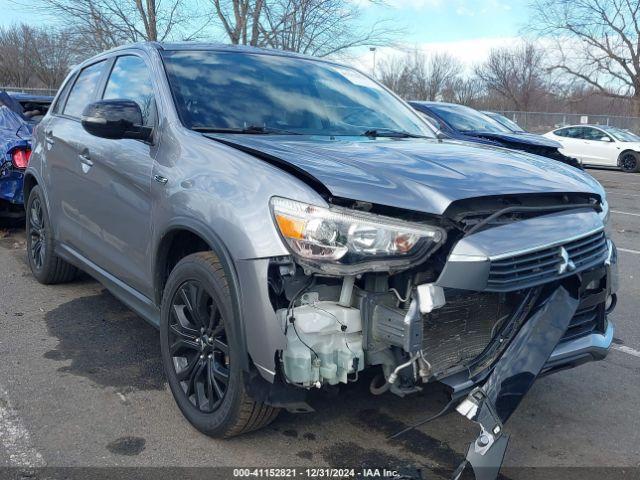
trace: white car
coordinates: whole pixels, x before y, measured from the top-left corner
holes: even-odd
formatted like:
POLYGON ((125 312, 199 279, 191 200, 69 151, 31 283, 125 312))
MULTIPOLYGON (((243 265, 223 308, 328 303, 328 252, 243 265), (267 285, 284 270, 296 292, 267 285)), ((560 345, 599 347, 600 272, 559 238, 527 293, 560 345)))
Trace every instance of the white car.
POLYGON ((640 137, 628 131, 608 126, 576 125, 559 128, 543 135, 562 144, 561 152, 565 155, 578 158, 585 165, 619 166, 624 172, 640 172, 640 137))

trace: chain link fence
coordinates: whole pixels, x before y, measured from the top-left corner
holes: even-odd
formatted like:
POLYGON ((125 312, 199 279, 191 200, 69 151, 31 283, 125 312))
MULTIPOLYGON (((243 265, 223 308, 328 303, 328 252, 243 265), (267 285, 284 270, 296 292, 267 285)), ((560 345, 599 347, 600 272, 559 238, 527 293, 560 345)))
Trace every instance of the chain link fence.
POLYGON ((31 88, 8 86, 0 86, 0 91, 6 90, 8 92, 23 93, 36 95, 49 96, 55 96, 57 89, 43 88, 31 88))
POLYGON ((502 111, 498 112, 512 120, 526 130, 535 133, 545 133, 562 126, 583 124, 604 125, 626 129, 638 134, 640 133, 640 117, 632 117, 605 115, 590 115, 566 113, 531 112, 515 111, 502 111))

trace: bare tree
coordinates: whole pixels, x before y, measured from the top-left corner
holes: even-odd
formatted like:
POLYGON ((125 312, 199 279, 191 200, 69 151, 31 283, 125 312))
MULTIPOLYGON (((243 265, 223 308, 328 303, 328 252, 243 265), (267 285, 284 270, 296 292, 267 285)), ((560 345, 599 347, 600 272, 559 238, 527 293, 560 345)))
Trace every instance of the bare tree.
POLYGON ((541 34, 554 37, 556 41, 556 50, 559 56, 553 67, 589 85, 604 95, 619 98, 633 98, 636 116, 640 116, 640 2, 636 0, 533 0, 532 6, 535 13, 533 28, 541 34))
POLYGON ((380 62, 377 68, 377 79, 388 88, 401 97, 409 99, 413 97, 412 87, 412 67, 407 56, 395 55, 380 62))
POLYGON ((485 92, 484 91, 482 83, 476 76, 467 78, 456 77, 448 82, 443 92, 443 100, 449 102, 470 106, 475 106, 480 100, 485 92))
POLYGON ((379 69, 379 80, 403 98, 422 100, 441 100, 448 84, 459 77, 462 71, 462 65, 457 59, 446 53, 437 53, 430 55, 418 51, 401 57, 395 56, 381 62, 379 69))
POLYGON ((198 23, 193 22, 195 15, 190 9, 190 3, 186 0, 29 0, 40 10, 62 20, 69 31, 74 33, 80 46, 88 52, 99 51, 129 42, 144 41, 161 41, 176 37, 189 37, 202 28, 202 23, 207 21, 207 16, 198 23))
POLYGON ((29 86, 32 75, 29 58, 30 49, 32 45, 32 29, 26 25, 15 25, 10 27, 0 27, 0 84, 20 87, 29 86))
POLYGON ((321 57, 338 53, 348 49, 360 46, 382 46, 391 43, 397 31, 389 27, 387 21, 381 20, 366 28, 359 25, 361 12, 354 2, 347 0, 273 0, 265 2, 263 27, 264 43, 270 47, 321 57))
POLYGON ((382 20, 367 28, 359 26, 360 11, 353 1, 347 0, 212 0, 213 9, 231 43, 267 47, 302 53, 315 56, 325 56, 335 54, 354 47, 366 45, 373 46, 388 45, 397 33, 382 20))
POLYGON ((544 73, 544 52, 532 43, 526 43, 520 46, 493 49, 486 62, 475 68, 475 74, 484 84, 486 89, 501 96, 509 102, 513 108, 520 110, 529 110, 545 91, 545 87, 543 77, 544 73))
POLYGON ((29 59, 33 73, 46 88, 57 88, 63 81, 69 72, 70 66, 77 61, 77 54, 72 34, 68 30, 60 31, 40 29, 35 29, 32 36, 32 46, 29 59))
POLYGON ((23 24, 4 28, 0 28, 0 84, 8 86, 57 88, 67 75, 70 65, 75 61, 75 51, 73 43, 68 32, 42 28, 37 28, 23 24))
POLYGON ((459 77, 462 71, 462 66, 459 60, 447 53, 436 53, 426 57, 422 54, 416 54, 414 61, 414 92, 415 98, 432 101, 441 99, 443 92, 448 84, 459 77))
POLYGON ((264 4, 264 0, 212 0, 215 13, 220 21, 229 39, 232 44, 241 44, 245 45, 258 46, 261 40, 260 33, 261 33, 260 20, 264 4))

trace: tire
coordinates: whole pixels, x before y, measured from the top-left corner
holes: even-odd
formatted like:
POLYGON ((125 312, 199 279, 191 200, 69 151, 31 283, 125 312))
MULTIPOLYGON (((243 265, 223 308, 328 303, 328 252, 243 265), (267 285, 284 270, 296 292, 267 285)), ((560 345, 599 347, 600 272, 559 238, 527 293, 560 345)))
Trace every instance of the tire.
POLYGON ((624 172, 629 173, 635 173, 640 172, 640 154, 635 152, 628 151, 621 154, 618 162, 620 167, 624 172))
POLYGON ((64 261, 54 253, 54 240, 49 217, 41 188, 38 184, 31 190, 26 207, 26 230, 28 262, 33 275, 41 284, 57 284, 71 282, 77 275, 77 268, 64 261))
POLYGON ((255 401, 246 394, 243 371, 239 357, 245 353, 239 350, 237 320, 234 316, 230 291, 224 270, 217 256, 211 252, 200 252, 188 256, 181 260, 172 271, 165 287, 161 309, 160 333, 162 361, 171 391, 181 412, 195 428, 206 435, 218 438, 228 438, 262 428, 274 420, 280 410, 255 401))

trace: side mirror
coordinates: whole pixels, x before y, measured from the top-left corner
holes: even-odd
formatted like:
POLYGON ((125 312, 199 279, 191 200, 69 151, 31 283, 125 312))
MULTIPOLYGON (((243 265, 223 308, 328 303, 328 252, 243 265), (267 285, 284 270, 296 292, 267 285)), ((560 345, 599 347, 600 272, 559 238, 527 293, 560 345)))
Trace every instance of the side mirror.
POLYGON ((606 136, 604 136, 600 138, 600 141, 605 142, 610 142, 612 141, 610 137, 606 136))
POLYGON ((89 133, 95 136, 110 139, 136 139, 145 141, 150 140, 152 129, 142 125, 143 121, 142 112, 138 104, 132 100, 116 99, 111 100, 102 100, 87 105, 83 112, 81 122, 84 129, 89 133))

